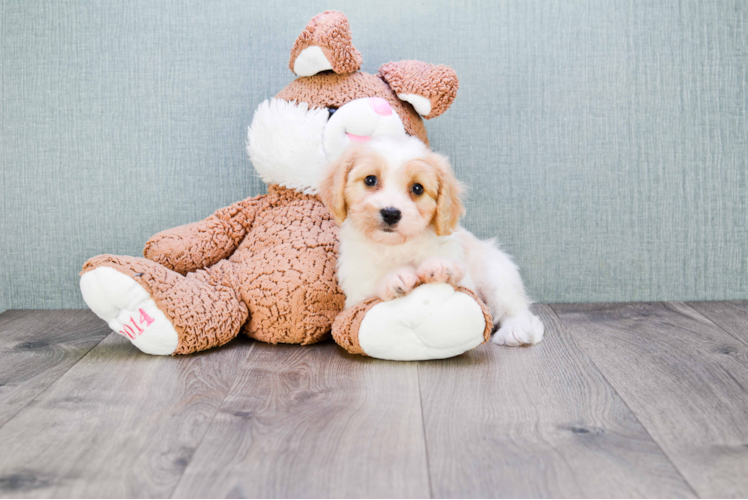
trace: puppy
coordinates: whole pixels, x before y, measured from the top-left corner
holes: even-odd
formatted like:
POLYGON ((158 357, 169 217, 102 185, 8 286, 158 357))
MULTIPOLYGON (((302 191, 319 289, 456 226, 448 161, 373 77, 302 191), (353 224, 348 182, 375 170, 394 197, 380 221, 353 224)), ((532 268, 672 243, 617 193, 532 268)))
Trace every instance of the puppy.
POLYGON ((514 346, 537 343, 543 338, 544 326, 529 310, 530 304, 517 268, 509 256, 501 251, 493 240, 481 241, 458 225, 464 209, 460 198, 463 190, 446 158, 429 150, 421 141, 413 137, 397 138, 382 137, 349 146, 330 166, 320 186, 320 196, 340 227, 340 251, 338 261, 338 281, 346 296, 346 308, 376 295, 386 301, 405 295, 422 283, 446 283, 463 286, 478 293, 490 310, 495 325, 501 324, 493 339, 495 343, 514 346))

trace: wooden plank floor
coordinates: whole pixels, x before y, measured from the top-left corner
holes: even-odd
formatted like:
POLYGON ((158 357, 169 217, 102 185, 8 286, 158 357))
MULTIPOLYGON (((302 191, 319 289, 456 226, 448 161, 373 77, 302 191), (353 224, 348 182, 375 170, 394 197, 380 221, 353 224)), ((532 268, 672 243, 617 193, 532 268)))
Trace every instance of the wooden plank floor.
POLYGON ((0 497, 649 497, 748 497, 748 302, 692 303, 576 304, 535 306, 546 325, 546 340, 531 348, 508 348, 487 344, 452 360, 411 363, 389 362, 348 355, 331 342, 310 346, 272 346, 240 338, 221 348, 187 357, 153 357, 142 354, 87 311, 10 311, 0 314, 0 497))

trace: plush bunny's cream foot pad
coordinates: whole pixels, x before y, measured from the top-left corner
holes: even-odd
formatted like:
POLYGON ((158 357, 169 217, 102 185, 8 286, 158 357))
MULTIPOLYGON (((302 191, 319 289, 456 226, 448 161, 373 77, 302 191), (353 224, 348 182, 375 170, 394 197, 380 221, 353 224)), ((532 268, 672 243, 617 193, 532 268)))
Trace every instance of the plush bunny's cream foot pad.
MULTIPOLYGON (((357 332, 351 331, 347 343, 353 339, 354 346, 345 346, 339 337, 347 329, 341 321, 339 333, 332 329, 337 342, 351 352, 360 352, 372 357, 390 360, 420 360, 448 358, 459 355, 481 344, 489 337, 491 321, 490 316, 472 293, 464 289, 458 289, 446 284, 420 285, 407 296, 390 301, 367 304, 362 311, 364 315, 359 324, 357 332)), ((355 331, 358 321, 354 318, 348 328, 355 331)))
POLYGON ((112 330, 124 336, 144 353, 158 355, 171 355, 176 350, 179 340, 178 335, 172 324, 158 308, 148 292, 132 278, 110 267, 99 267, 83 274, 80 281, 81 292, 86 303, 95 314, 106 322, 112 330))

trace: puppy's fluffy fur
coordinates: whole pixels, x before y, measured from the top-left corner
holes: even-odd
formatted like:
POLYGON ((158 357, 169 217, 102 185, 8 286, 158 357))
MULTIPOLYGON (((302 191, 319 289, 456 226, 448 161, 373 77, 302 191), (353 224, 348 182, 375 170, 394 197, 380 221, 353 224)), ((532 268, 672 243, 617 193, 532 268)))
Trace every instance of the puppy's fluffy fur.
POLYGON ((526 294, 516 264, 496 246, 495 240, 481 241, 457 224, 464 211, 460 197, 463 191, 445 157, 431 151, 417 138, 383 138, 352 145, 331 165, 320 187, 320 195, 341 228, 337 279, 346 296, 346 308, 372 296, 390 300, 406 294, 421 283, 445 283, 458 284, 477 292, 488 306, 499 329, 494 336, 494 342, 507 345, 535 344, 543 338, 543 324, 529 310, 530 302, 526 294))

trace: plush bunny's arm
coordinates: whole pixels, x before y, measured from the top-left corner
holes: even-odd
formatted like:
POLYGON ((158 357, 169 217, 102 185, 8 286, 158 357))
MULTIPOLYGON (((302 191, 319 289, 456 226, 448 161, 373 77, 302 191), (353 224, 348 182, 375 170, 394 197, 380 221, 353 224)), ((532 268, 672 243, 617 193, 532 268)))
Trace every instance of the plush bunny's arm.
POLYGON ((143 254, 147 258, 179 273, 184 274, 208 267, 231 255, 250 229, 256 214, 263 203, 264 194, 256 197, 246 199, 219 210, 209 217, 201 221, 177 227, 160 232, 149 239, 145 246, 143 254))

